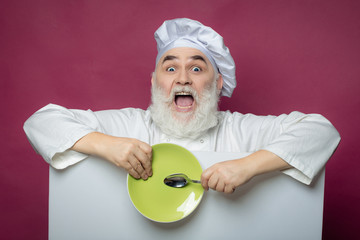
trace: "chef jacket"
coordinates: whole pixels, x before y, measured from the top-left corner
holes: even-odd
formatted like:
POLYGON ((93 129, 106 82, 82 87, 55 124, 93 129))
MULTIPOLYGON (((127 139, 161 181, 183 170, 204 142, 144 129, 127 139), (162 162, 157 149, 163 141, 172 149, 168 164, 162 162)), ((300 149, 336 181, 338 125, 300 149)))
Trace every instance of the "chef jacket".
POLYGON ((74 164, 89 156, 69 149, 80 139, 91 132, 98 132, 119 137, 135 138, 151 145, 162 143, 173 143, 184 147, 191 151, 243 152, 249 153, 261 150, 267 150, 279 156, 293 167, 282 172, 306 184, 310 184, 315 175, 321 170, 336 148, 340 140, 339 133, 326 118, 318 114, 304 114, 296 111, 278 116, 259 116, 251 114, 232 113, 228 111, 219 113, 219 121, 218 125, 210 129, 204 134, 195 139, 183 138, 178 138, 165 134, 152 120, 150 110, 128 108, 117 110, 91 111, 69 109, 53 104, 49 104, 36 112, 25 122, 24 129, 29 140, 34 149, 53 167, 57 169, 62 169, 74 164))

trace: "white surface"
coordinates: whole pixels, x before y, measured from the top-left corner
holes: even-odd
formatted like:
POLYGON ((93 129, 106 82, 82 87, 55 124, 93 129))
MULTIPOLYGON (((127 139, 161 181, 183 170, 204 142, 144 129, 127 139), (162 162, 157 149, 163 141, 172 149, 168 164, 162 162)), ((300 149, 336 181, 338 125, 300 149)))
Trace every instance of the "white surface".
MULTIPOLYGON (((242 187, 238 188, 234 194, 228 195, 210 190, 206 192, 198 208, 188 217, 178 222, 172 223, 156 223, 143 217, 134 207, 127 193, 126 178, 126 172, 101 159, 91 157, 65 170, 56 170, 50 167, 49 220, 49 239, 53 240, 90 239, 222 239, 267 239, 294 239, 304 240, 321 239, 324 185, 324 170, 310 187, 302 184, 281 173, 272 173, 257 177, 242 187)), ((218 161, 234 159, 245 155, 240 153, 230 153, 194 152, 204 169, 218 161)))

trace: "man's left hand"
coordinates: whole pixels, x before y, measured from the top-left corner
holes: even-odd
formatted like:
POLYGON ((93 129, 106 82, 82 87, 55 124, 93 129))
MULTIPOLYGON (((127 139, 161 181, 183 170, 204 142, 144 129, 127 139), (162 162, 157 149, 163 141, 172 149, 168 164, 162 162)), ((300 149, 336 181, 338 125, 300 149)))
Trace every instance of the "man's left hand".
POLYGON ((287 169, 292 167, 288 163, 273 153, 265 150, 260 150, 253 153, 246 157, 234 160, 225 161, 215 164, 203 172, 201 178, 201 184, 205 190, 212 189, 221 192, 229 193, 233 193, 237 187, 242 185, 246 183, 250 180, 255 176, 261 174, 269 172, 287 169))
POLYGON ((235 191, 235 188, 249 181, 253 176, 250 165, 246 163, 246 159, 242 158, 242 159, 231 160, 222 162, 215 164, 203 172, 201 178, 201 183, 204 189, 207 190, 210 188, 219 192, 232 193, 235 191))

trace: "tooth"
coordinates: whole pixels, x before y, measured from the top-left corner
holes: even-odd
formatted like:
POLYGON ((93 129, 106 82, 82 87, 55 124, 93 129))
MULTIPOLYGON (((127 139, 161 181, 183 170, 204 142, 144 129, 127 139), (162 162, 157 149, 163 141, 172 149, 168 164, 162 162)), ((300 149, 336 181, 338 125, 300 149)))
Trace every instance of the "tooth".
POLYGON ((192 95, 190 93, 186 92, 177 92, 176 95, 192 95))

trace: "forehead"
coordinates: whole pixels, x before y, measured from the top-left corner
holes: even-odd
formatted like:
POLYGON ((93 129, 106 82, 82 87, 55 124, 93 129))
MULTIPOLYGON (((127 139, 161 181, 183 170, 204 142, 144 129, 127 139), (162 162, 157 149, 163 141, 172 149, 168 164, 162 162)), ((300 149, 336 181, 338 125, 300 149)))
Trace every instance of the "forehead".
POLYGON ((182 60, 195 59, 192 57, 196 56, 200 56, 204 59, 206 63, 211 65, 210 61, 209 60, 206 56, 207 55, 203 54, 200 50, 194 48, 186 47, 179 47, 177 48, 173 48, 164 53, 160 59, 159 63, 162 63, 165 57, 172 56, 177 57, 173 59, 176 60, 182 60))

